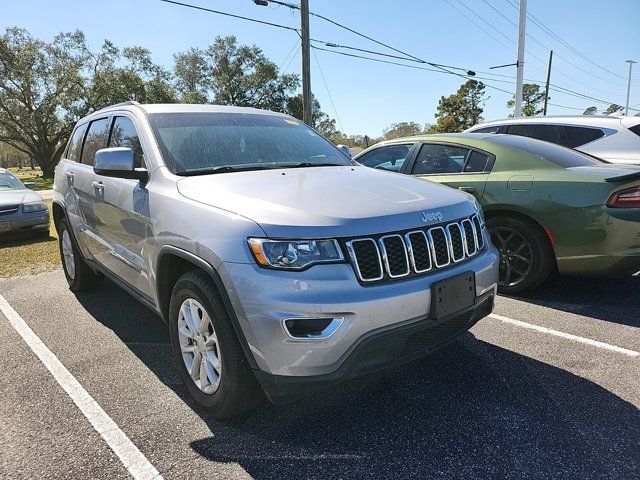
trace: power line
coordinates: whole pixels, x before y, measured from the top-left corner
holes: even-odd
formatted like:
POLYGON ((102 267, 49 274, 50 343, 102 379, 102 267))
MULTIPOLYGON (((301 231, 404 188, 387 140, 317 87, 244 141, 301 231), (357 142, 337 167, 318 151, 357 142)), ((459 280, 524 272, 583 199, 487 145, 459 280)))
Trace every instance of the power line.
POLYGON ((324 84, 331 103, 333 107, 336 118, 340 126, 341 131, 345 132, 342 123, 336 107, 329 89, 328 84, 324 75, 317 56, 315 49, 312 49, 313 54, 324 84))

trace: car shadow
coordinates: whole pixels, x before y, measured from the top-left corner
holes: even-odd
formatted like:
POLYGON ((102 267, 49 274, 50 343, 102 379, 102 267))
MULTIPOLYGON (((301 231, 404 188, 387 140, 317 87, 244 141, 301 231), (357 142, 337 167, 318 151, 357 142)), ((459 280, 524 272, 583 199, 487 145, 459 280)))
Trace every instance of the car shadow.
POLYGON ((636 478, 640 468, 640 409, 597 384, 564 370, 476 339, 471 333, 432 356, 378 376, 337 386, 307 399, 281 406, 265 403, 244 417, 222 422, 214 420, 193 403, 182 386, 170 352, 169 337, 166 325, 154 314, 107 281, 104 286, 90 294, 76 294, 80 302, 95 319, 113 331, 148 368, 206 422, 212 435, 191 443, 191 449, 210 461, 239 464, 252 478, 524 478, 636 478))
POLYGON ((640 327, 640 316, 635 312, 640 312, 640 277, 602 278, 589 278, 557 276, 534 290, 525 294, 508 297, 563 311, 602 320, 636 327, 640 327))
POLYGON ((27 234, 23 233, 13 233, 9 234, 3 234, 0 238, 0 248, 3 248, 28 245, 42 243, 57 242, 56 238, 50 235, 44 236, 31 233, 27 234))

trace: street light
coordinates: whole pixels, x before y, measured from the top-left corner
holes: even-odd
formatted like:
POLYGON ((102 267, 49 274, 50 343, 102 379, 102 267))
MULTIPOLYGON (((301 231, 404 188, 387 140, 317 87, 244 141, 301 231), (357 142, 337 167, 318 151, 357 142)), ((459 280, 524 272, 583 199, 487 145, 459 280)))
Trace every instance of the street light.
POLYGON ((631 83, 632 65, 637 62, 633 60, 627 60, 626 63, 629 63, 629 71, 628 80, 627 93, 626 100, 625 115, 629 115, 629 103, 630 91, 631 83))

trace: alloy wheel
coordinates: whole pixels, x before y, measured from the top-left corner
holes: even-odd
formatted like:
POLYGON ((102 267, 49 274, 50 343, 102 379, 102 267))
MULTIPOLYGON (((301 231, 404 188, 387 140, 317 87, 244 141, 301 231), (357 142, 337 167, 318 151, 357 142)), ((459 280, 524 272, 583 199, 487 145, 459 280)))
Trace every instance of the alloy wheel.
POLYGON ((533 269, 533 249, 531 243, 519 232, 515 229, 507 226, 500 225, 490 228, 490 234, 492 241, 500 253, 499 274, 499 285, 505 287, 512 287, 524 282, 533 269))
POLYGON ((222 366, 220 350, 218 339, 209 315, 201 303, 193 298, 186 298, 181 305, 178 318, 178 336, 183 360, 186 368, 195 384, 203 393, 212 394, 218 389, 221 378, 222 366))

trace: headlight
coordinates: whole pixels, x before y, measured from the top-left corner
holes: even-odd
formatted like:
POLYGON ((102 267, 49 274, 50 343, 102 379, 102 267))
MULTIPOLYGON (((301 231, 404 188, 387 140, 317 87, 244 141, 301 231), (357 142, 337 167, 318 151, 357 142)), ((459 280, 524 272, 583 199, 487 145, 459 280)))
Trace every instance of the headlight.
POLYGON ((475 207, 481 226, 483 226, 485 225, 485 221, 483 212, 482 208, 480 204, 476 199, 475 201, 475 207))
POLYGON ((321 263, 338 262, 344 260, 341 250, 337 241, 333 239, 313 240, 272 240, 257 238, 248 239, 249 246, 256 260, 261 266, 282 269, 299 270, 314 264, 321 263))
POLYGON ((23 213, 29 213, 47 210, 47 205, 43 202, 33 202, 35 203, 31 203, 23 204, 23 213))

